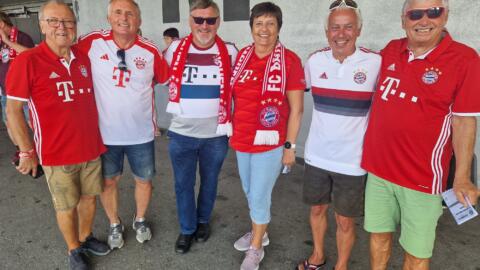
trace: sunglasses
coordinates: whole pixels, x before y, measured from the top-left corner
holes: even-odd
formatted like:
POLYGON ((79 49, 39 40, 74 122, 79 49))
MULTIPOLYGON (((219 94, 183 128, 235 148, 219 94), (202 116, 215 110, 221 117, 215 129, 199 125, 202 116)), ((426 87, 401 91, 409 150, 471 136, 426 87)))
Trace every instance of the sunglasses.
POLYGON ((358 8, 358 4, 354 1, 352 0, 336 0, 330 5, 329 9, 330 11, 340 7, 346 7, 356 9, 358 8))
POLYGON ((204 24, 205 21, 207 24, 208 25, 215 25, 217 21, 218 17, 210 17, 206 18, 200 17, 196 17, 192 16, 194 23, 200 25, 204 24))
POLYGON ((117 52, 117 57, 119 57, 121 61, 120 61, 118 65, 118 69, 123 70, 121 71, 126 71, 128 70, 127 65, 125 59, 125 50, 123 49, 119 49, 117 52))
POLYGON ((435 19, 440 17, 443 13, 445 9, 444 7, 431 7, 433 8, 423 9, 415 9, 407 11, 405 14, 408 19, 412 21, 416 21, 422 19, 426 14, 429 19, 435 19))

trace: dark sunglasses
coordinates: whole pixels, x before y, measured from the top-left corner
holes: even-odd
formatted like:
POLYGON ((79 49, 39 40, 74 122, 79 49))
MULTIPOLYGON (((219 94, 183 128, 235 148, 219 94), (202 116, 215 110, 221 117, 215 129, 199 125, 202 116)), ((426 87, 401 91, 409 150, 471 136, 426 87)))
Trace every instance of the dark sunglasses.
POLYGON ((357 3, 355 1, 351 0, 336 0, 330 5, 329 10, 332 10, 337 8, 341 6, 345 6, 350 8, 357 9, 358 7, 357 3))
POLYGON ((215 25, 217 21, 218 17, 210 17, 206 18, 200 17, 196 17, 192 16, 193 20, 195 24, 201 25, 205 22, 209 25, 215 25))
POLYGON ((440 17, 443 13, 445 9, 444 7, 431 7, 433 8, 423 9, 416 9, 410 10, 406 12, 406 17, 410 20, 414 21, 422 19, 426 14, 429 19, 435 19, 440 17))
POLYGON ((121 61, 120 61, 118 65, 118 69, 123 70, 121 71, 126 71, 128 70, 127 65, 125 59, 125 50, 123 49, 119 49, 117 52, 117 57, 119 57, 121 61))

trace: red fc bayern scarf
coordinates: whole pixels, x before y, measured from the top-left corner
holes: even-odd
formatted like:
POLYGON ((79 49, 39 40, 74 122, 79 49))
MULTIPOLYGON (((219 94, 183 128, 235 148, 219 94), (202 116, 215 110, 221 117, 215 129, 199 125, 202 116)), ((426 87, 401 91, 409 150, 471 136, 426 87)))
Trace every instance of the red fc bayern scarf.
MULTIPOLYGON (((229 83, 231 79, 231 63, 227 48, 224 42, 216 35, 215 40, 219 53, 219 60, 216 64, 219 66, 220 80, 220 100, 219 104, 217 134, 231 136, 232 132, 231 119, 231 101, 232 97, 230 85, 229 83)), ((188 52, 192 42, 193 37, 191 33, 190 35, 182 39, 174 54, 170 70, 169 93, 169 102, 166 111, 170 113, 181 115, 180 96, 182 78, 188 52)))
MULTIPOLYGON (((278 41, 268 60, 264 75, 262 89, 262 95, 257 107, 257 122, 256 133, 253 145, 278 145, 279 141, 279 130, 285 124, 287 119, 281 119, 280 114, 280 109, 283 104, 286 91, 286 78, 285 55, 285 47, 278 41)), ((232 80, 232 89, 242 73, 255 50, 254 43, 243 49, 233 71, 232 80)))

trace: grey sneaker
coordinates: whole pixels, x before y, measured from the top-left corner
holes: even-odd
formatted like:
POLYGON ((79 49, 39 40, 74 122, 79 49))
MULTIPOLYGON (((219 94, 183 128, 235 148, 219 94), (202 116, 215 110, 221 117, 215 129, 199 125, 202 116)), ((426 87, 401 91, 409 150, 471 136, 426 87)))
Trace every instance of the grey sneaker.
POLYGON ((71 250, 69 256, 68 255, 69 261, 69 266, 70 270, 88 270, 88 264, 86 256, 85 251, 82 247, 80 247, 73 250, 71 250))
POLYGON ((116 248, 120 249, 121 248, 122 248, 124 244, 123 235, 124 228, 122 224, 115 224, 114 226, 110 225, 109 233, 108 238, 108 244, 112 250, 116 248))
MULTIPOLYGON (((251 244, 252 236, 252 232, 248 232, 240 238, 234 243, 234 248, 239 251, 245 251, 249 250, 251 244)), ((267 232, 266 231, 262 239, 262 246, 268 246, 269 244, 269 240, 267 232)))
POLYGON ((136 238, 139 243, 143 243, 146 241, 150 240, 152 237, 151 229, 145 220, 140 222, 135 220, 135 216, 132 223, 132 227, 136 232, 136 238))
POLYGON ((265 254, 263 246, 262 248, 258 249, 259 250, 251 248, 247 251, 244 259, 241 265, 240 270, 258 270, 260 262, 261 262, 265 254))

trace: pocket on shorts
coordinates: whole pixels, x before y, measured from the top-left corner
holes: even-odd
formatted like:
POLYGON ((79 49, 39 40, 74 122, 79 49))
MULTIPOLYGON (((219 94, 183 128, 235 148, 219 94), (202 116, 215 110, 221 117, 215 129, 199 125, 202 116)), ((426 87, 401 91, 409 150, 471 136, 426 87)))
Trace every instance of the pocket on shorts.
POLYGON ((77 165, 65 165, 61 166, 61 169, 63 173, 67 174, 71 174, 75 173, 79 171, 79 166, 77 165))

